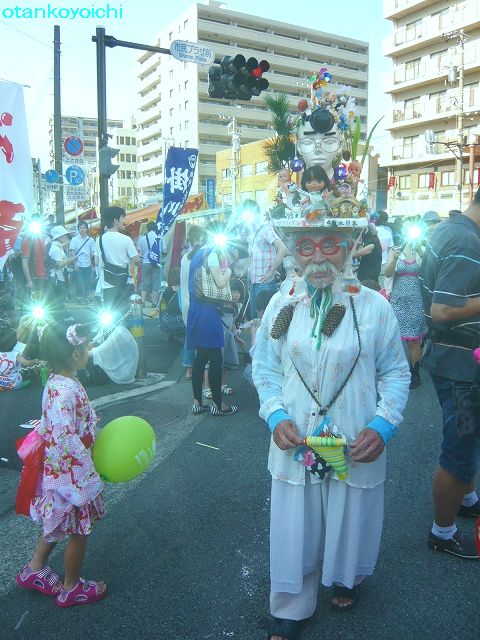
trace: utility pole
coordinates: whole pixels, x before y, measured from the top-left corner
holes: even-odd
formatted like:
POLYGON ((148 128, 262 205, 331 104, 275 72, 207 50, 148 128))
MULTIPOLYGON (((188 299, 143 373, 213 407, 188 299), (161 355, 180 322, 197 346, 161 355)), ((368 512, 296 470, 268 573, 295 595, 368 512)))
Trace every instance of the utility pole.
POLYGON ((237 200, 237 195, 236 191, 238 170, 240 162, 240 132, 237 123, 236 118, 233 116, 227 126, 227 131, 231 138, 232 145, 231 152, 231 169, 232 191, 232 212, 235 209, 237 200))
POLYGON ((458 66, 458 77, 456 68, 451 69, 453 72, 453 81, 458 81, 457 114, 457 136, 458 154, 456 157, 456 172, 457 186, 459 193, 459 209, 462 210, 463 202, 463 152, 465 144, 464 135, 464 126, 463 122, 464 118, 464 50, 465 42, 467 37, 462 29, 458 29, 442 35, 447 40, 456 40, 460 50, 460 58, 458 66))
MULTIPOLYGON (((63 176, 62 150, 61 112, 61 88, 60 65, 61 44, 60 41, 60 26, 54 25, 54 141, 55 169, 59 176, 63 176)), ((56 212, 56 225, 65 225, 64 208, 63 177, 62 179, 59 190, 55 192, 56 212)))

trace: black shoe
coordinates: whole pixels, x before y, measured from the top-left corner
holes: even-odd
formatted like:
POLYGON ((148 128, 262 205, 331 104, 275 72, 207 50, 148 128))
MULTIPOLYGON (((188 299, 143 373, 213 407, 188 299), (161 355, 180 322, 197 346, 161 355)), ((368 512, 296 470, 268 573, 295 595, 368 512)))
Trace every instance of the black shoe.
POLYGON ((480 499, 476 503, 468 507, 461 505, 457 513, 458 516, 463 517, 469 517, 476 518, 480 517, 480 499))
POLYGON ((430 531, 427 543, 429 548, 435 551, 444 552, 461 558, 479 560, 479 556, 473 539, 467 538, 457 530, 457 531, 452 538, 445 540, 436 536, 430 531))

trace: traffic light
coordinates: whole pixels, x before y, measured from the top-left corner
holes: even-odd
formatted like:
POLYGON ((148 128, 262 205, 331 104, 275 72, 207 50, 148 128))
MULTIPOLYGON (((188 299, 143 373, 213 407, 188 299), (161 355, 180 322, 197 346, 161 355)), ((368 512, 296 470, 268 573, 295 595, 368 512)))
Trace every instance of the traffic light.
POLYGON ((262 74, 270 69, 270 65, 266 60, 262 60, 260 63, 253 57, 247 61, 241 53, 235 56, 224 56, 221 61, 220 66, 216 65, 212 65, 209 69, 208 76, 209 80, 208 91, 210 97, 249 101, 253 95, 258 96, 264 90, 268 88, 269 84, 267 80, 262 78, 262 74))
POLYGON ((104 177, 109 178, 119 169, 119 165, 112 164, 112 159, 116 157, 119 153, 120 149, 105 146, 99 149, 99 172, 100 176, 104 177))

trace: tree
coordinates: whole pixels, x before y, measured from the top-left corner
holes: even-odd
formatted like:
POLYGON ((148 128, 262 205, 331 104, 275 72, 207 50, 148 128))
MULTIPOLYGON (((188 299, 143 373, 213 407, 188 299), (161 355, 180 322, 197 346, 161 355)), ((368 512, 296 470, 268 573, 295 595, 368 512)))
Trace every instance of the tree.
POLYGON ((115 206, 123 208, 126 211, 134 210, 136 208, 129 197, 125 196, 114 200, 110 202, 110 206, 115 206))

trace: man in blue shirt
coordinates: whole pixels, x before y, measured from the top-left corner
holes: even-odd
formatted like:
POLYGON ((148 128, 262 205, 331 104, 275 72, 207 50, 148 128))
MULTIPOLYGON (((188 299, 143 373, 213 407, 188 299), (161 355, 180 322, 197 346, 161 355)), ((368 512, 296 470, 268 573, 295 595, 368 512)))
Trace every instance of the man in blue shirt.
POLYGON ((423 301, 429 331, 422 365, 430 372, 443 412, 443 435, 441 455, 433 482, 433 491, 435 506, 435 518, 428 540, 428 546, 432 549, 468 559, 479 559, 473 539, 468 539, 456 529, 455 519, 457 515, 476 518, 480 516, 480 504, 475 489, 475 478, 480 462, 480 444, 478 418, 474 409, 464 406, 459 394, 468 386, 467 395, 474 403, 476 396, 480 400, 478 385, 480 370, 471 353, 480 343, 480 188, 473 201, 464 214, 454 214, 436 227, 430 236, 422 263, 423 301), (459 422, 465 416, 470 417, 473 424, 477 423, 477 433, 467 433, 459 422))

